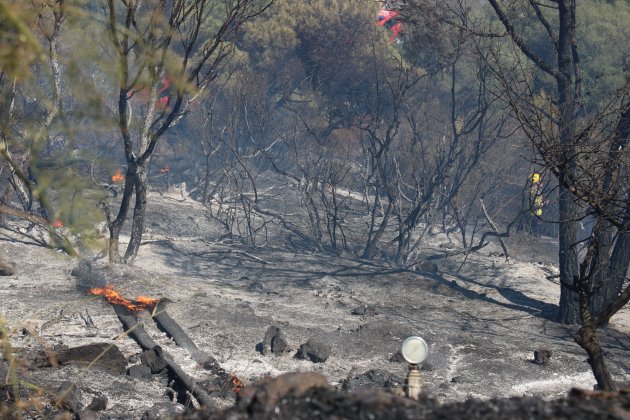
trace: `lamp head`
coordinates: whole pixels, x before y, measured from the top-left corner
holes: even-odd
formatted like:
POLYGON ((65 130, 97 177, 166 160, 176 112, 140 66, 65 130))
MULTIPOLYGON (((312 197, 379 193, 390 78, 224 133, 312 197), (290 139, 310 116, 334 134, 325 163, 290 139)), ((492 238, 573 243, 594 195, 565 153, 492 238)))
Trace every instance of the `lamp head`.
POLYGON ((416 365, 420 363, 426 359, 428 352, 428 346, 426 342, 421 337, 413 336, 405 339, 402 344, 401 348, 401 352, 403 357, 408 363, 416 365))

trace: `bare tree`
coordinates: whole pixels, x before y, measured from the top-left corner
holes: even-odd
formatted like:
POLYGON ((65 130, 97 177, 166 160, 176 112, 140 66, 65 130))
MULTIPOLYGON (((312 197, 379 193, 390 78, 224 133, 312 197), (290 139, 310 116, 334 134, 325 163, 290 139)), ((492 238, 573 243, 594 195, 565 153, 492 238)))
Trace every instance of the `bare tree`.
POLYGON ((119 261, 118 250, 119 237, 131 206, 131 200, 135 193, 135 198, 130 241, 124 256, 124 261, 130 261, 136 256, 142 237, 146 206, 148 177, 147 167, 161 137, 181 118, 189 103, 207 87, 216 77, 222 64, 232 51, 233 46, 230 41, 241 24, 261 13, 270 5, 271 1, 239 0, 227 3, 216 0, 179 0, 171 2, 152 1, 148 2, 107 0, 107 13, 109 35, 114 48, 114 55, 118 72, 118 87, 116 95, 118 128, 122 140, 127 167, 125 175, 123 195, 117 214, 109 216, 110 236, 109 252, 111 260, 119 261), (132 115, 131 104, 139 89, 148 89, 148 95, 141 108, 132 115), (160 107, 159 93, 160 84, 170 83, 172 87, 164 106, 160 107))
POLYGON ((538 3, 530 1, 529 5, 537 18, 538 23, 548 36, 548 41, 554 52, 556 62, 549 62, 539 55, 534 50, 517 30, 510 16, 496 0, 488 0, 510 38, 519 49, 537 68, 555 81, 555 90, 554 99, 557 104, 557 113, 553 121, 557 126, 558 138, 557 149, 563 162, 557 173, 561 185, 559 191, 559 256, 561 293, 558 320, 563 323, 577 323, 579 319, 579 306, 577 296, 570 288, 578 269, 578 261, 576 247, 576 216, 578 209, 570 192, 565 189, 562 179, 575 176, 575 149, 574 140, 576 125, 576 112, 579 107, 581 82, 580 64, 577 46, 576 19, 576 0, 560 0, 549 5, 554 12, 555 23, 548 20, 548 14, 542 12, 541 7, 538 3))
POLYGON ((510 64, 501 59, 499 49, 493 51, 494 72, 507 101, 525 133, 537 150, 541 165, 556 178, 559 185, 560 264, 561 295, 558 321, 565 323, 582 323, 581 327, 575 335, 575 341, 587 351, 599 389, 614 389, 615 385, 606 367, 596 330, 606 326, 611 317, 630 300, 630 289, 624 287, 630 263, 629 237, 630 215, 627 142, 630 136, 630 101, 628 97, 628 83, 614 95, 610 101, 588 117, 577 112, 582 104, 580 95, 581 75, 576 36, 576 3, 572 1, 558 1, 549 6, 551 11, 542 14, 539 8, 542 4, 532 2, 526 3, 549 38, 557 63, 552 65, 535 53, 517 31, 508 13, 495 0, 488 0, 520 54, 513 55, 510 64), (587 252, 578 267, 576 223, 584 214, 595 218, 595 226, 587 241, 587 252), (532 77, 528 62, 555 82, 555 93, 549 96, 541 87, 541 80, 532 77), (553 24, 546 18, 550 12, 557 19, 553 24))

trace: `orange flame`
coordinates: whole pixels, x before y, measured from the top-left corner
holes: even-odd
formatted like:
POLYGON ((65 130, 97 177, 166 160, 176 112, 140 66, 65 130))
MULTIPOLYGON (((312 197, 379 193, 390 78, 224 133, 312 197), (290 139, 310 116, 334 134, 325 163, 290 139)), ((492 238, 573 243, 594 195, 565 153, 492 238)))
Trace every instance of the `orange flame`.
POLYGON ((114 287, 108 284, 106 287, 100 288, 96 287, 89 290, 89 293, 93 295, 99 295, 104 296, 109 303, 124 306, 132 312, 139 312, 145 309, 151 309, 156 306, 159 300, 147 297, 141 296, 136 297, 133 301, 125 298, 112 288, 114 287))
POLYGON ((55 219, 53 223, 52 222, 52 227, 55 228, 63 228, 64 226, 63 222, 59 219, 55 219))
POLYGON ((119 168, 115 173, 115 174, 111 176, 111 178, 112 182, 116 183, 120 183, 123 182, 124 178, 124 176, 119 168))
POLYGON ((235 387, 232 388, 232 392, 236 393, 240 392, 245 385, 236 375, 232 374, 230 376, 230 380, 231 384, 235 387))

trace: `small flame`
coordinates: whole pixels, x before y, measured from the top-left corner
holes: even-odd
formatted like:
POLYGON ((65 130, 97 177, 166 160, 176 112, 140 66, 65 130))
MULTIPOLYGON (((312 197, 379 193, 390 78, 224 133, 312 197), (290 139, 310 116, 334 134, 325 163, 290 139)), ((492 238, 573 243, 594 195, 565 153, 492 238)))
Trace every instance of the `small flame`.
POLYGON ((117 183, 122 183, 124 180, 124 176, 119 168, 115 173, 115 174, 111 176, 111 178, 112 182, 117 183))
POLYGON ((236 375, 232 374, 230 376, 230 381, 233 386, 232 391, 232 392, 236 393, 240 392, 245 385, 236 375))
POLYGON ((63 222, 59 219, 57 217, 52 224, 52 227, 55 228, 63 228, 64 226, 63 222))
POLYGON ((132 300, 124 298, 121 294, 114 290, 112 285, 108 285, 102 288, 97 287, 89 289, 89 293, 93 295, 99 295, 104 296, 109 303, 123 306, 133 312, 139 312, 145 309, 151 309, 156 306, 159 300, 143 296, 139 296, 132 300))

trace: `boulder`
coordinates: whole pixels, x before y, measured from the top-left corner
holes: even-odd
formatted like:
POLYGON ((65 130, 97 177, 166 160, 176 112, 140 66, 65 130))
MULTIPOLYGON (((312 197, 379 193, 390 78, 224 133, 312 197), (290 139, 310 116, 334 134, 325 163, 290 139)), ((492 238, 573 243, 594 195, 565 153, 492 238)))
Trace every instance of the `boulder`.
POLYGON ((309 339, 306 343, 302 344, 296 353, 295 358, 306 360, 309 360, 315 363, 322 363, 326 361, 329 357, 331 352, 331 346, 323 341, 316 339, 309 339))

